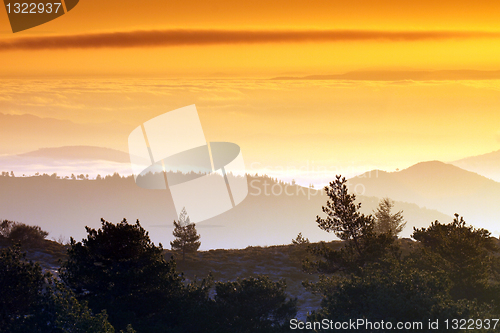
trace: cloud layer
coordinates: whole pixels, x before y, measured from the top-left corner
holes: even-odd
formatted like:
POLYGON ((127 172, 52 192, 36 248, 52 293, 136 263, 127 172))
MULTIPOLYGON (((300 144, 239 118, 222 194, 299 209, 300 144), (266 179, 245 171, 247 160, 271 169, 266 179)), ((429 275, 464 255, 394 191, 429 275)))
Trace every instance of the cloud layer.
POLYGON ((109 33, 31 37, 0 41, 0 51, 15 50, 41 50, 91 48, 121 48, 144 47, 160 47, 192 45, 240 44, 261 43, 286 43, 321 42, 374 41, 409 42, 413 41, 436 40, 481 38, 500 38, 500 33, 494 32, 435 31, 379 31, 357 30, 325 30, 319 31, 311 30, 289 31, 247 31, 209 30, 154 30, 149 31, 114 32, 109 33))

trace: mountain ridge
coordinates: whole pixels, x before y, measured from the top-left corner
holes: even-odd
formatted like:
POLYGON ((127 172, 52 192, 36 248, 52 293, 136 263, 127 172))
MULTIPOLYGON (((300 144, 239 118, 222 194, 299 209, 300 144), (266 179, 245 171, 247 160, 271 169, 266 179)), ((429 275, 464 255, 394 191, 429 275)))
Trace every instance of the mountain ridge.
MULTIPOLYGON (((0 176, 0 188, 6 190, 0 192, 0 219, 8 219, 39 226, 50 232, 51 237, 74 237, 78 240, 85 235, 85 226, 99 228, 101 217, 115 224, 125 218, 132 222, 139 219, 144 227, 148 229, 152 240, 158 243, 168 244, 172 239, 173 220, 177 218, 170 193, 166 190, 149 190, 138 187, 132 177, 123 178, 115 175, 104 179, 88 180, 59 179, 49 176, 27 177, 12 177, 0 176)), ((221 248, 244 248, 248 246, 264 246, 288 244, 301 232, 312 241, 329 241, 337 238, 319 229, 316 223, 316 216, 322 214, 322 208, 328 199, 323 190, 315 190, 276 181, 269 177, 248 177, 249 193, 246 199, 234 208, 222 214, 197 224, 202 235, 202 249, 221 248), (277 193, 280 188, 280 195, 272 195, 271 188, 277 193)), ((407 237, 411 232, 413 227, 427 227, 433 220, 451 221, 452 217, 434 210, 420 208, 414 204, 396 202, 395 210, 404 210, 404 215, 408 220, 408 224, 402 236, 407 237)), ((362 213, 369 214, 378 206, 379 198, 358 196, 358 201, 362 203, 362 213)))
MULTIPOLYGON (((116 122, 112 123, 78 123, 68 120, 62 120, 54 118, 47 118, 29 114, 15 115, 0 113, 0 132, 4 138, 8 138, 9 144, 1 146, 0 155, 10 155, 33 151, 43 147, 59 147, 63 141, 66 146, 77 146, 82 145, 115 147, 117 142, 127 142, 127 138, 133 127, 128 125, 116 122)), ((124 144, 116 148, 122 149, 126 149, 124 144)))
POLYGON ((75 146, 64 146, 58 147, 40 148, 36 150, 20 154, 14 155, 23 158, 27 157, 30 158, 66 159, 71 160, 102 160, 120 163, 130 163, 130 158, 128 153, 118 150, 104 147, 83 145, 79 145, 75 146))
POLYGON ((437 161, 419 163, 408 168, 397 172, 373 174, 368 173, 349 179, 352 186, 364 189, 363 195, 379 197, 389 197, 394 200, 414 203, 419 206, 437 210, 447 215, 460 214, 471 224, 489 229, 496 234, 500 234, 500 229, 495 222, 500 218, 500 207, 497 202, 500 197, 500 183, 473 172, 465 170, 453 165, 437 161))
POLYGON ((452 164, 465 170, 471 171, 482 175, 498 182, 500 182, 500 150, 492 152, 474 156, 467 157, 465 158, 450 162, 452 164))

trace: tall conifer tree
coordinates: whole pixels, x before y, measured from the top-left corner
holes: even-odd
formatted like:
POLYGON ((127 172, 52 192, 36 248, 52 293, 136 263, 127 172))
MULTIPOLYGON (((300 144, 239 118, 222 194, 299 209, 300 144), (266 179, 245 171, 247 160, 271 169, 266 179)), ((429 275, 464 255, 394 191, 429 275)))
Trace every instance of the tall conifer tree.
POLYGON ((184 261, 186 253, 192 253, 197 251, 201 244, 199 240, 201 236, 196 231, 195 224, 191 223, 189 217, 185 208, 183 208, 179 217, 179 221, 173 221, 175 227, 173 233, 176 238, 174 241, 170 242, 172 250, 178 251, 182 251, 183 261, 184 261))

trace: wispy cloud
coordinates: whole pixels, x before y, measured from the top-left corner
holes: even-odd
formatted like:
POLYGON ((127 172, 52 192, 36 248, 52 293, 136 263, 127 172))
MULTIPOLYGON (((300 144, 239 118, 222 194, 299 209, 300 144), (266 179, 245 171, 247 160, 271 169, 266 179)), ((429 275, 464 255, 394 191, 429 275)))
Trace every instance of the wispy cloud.
POLYGON ((384 31, 362 30, 319 30, 271 31, 252 31, 242 30, 238 31, 218 30, 155 30, 151 31, 139 31, 70 35, 19 38, 0 41, 0 51, 13 50, 39 50, 89 48, 121 48, 144 47, 161 47, 191 45, 240 44, 261 43, 287 43, 320 42, 371 41, 409 42, 413 41, 459 39, 486 38, 500 38, 500 32, 484 32, 478 31, 474 32, 458 31, 384 31))

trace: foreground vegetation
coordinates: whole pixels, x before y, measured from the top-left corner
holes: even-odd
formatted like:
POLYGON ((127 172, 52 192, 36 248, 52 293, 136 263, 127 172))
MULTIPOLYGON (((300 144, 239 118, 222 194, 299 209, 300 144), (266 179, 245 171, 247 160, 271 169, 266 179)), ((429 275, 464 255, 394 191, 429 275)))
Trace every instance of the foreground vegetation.
MULTIPOLYGON (((374 216, 361 214, 354 195, 348 193, 344 180, 339 177, 326 188, 329 199, 323 210, 325 217, 318 217, 316 222, 320 228, 337 236, 341 241, 311 244, 301 234, 289 246, 251 247, 244 250, 169 251, 153 244, 139 222, 113 224, 103 220, 99 230, 87 228, 87 238, 79 242, 72 240, 66 247, 44 239, 47 235, 40 229, 4 220, 0 229, 0 243, 5 247, 0 258, 0 327, 7 332, 235 332, 288 332, 299 307, 310 309, 303 327, 312 332, 327 331, 326 327, 314 324, 325 320, 335 322, 364 319, 374 322, 440 322, 437 332, 448 331, 443 325, 445 320, 456 319, 493 320, 500 309, 500 267, 498 242, 488 231, 470 226, 458 215, 448 224, 433 222, 429 227, 414 230, 412 240, 396 239, 404 221, 401 212, 391 214, 391 202, 385 199, 374 216), (42 257, 49 252, 62 260, 57 279, 38 264, 33 264, 21 253, 26 250, 42 257)), ((473 332, 495 331, 490 327, 475 325, 473 332)), ((383 332, 392 330, 366 328, 361 331, 383 332)))

